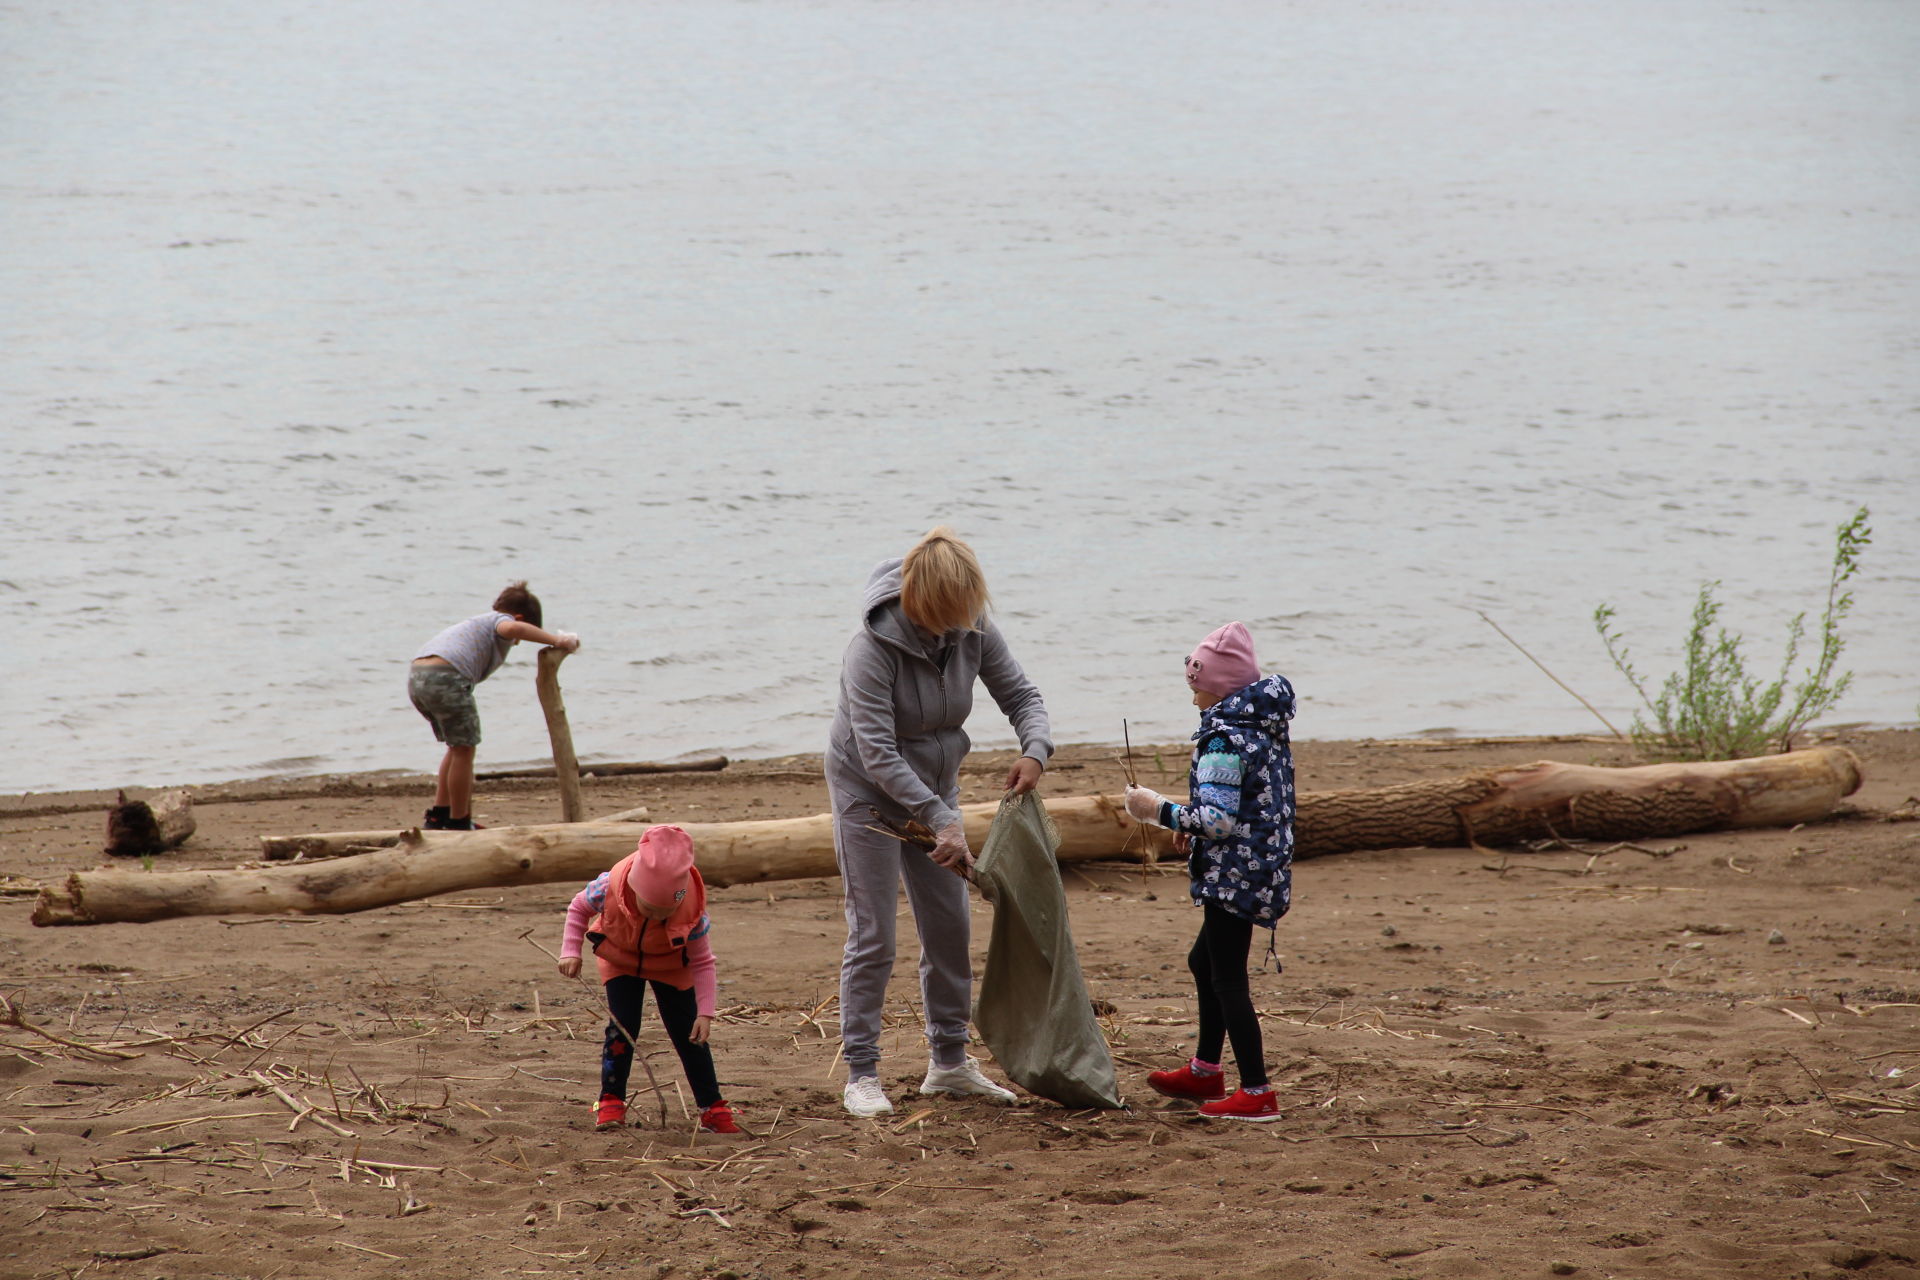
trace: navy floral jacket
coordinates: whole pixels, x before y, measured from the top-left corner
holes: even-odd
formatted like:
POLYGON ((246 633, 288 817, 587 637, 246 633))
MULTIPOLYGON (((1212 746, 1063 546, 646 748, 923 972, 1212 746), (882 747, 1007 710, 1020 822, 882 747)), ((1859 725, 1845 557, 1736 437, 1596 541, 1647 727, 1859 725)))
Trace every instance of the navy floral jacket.
POLYGON ((1211 901, 1259 925, 1271 927, 1290 908, 1295 790, 1288 727, 1295 705, 1293 689, 1283 676, 1268 675, 1234 692, 1201 714, 1190 776, 1190 805, 1163 805, 1162 824, 1190 835, 1190 893, 1196 903, 1211 901))

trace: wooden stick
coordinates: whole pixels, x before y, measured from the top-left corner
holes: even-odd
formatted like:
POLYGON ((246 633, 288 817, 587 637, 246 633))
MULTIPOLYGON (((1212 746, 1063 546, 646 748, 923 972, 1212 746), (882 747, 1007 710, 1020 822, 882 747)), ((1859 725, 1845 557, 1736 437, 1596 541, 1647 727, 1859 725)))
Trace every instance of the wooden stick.
POLYGON ((1562 681, 1482 611, 1476 610, 1477 614, 1557 685, 1576 699, 1608 728, 1618 740, 1625 741, 1625 736, 1582 696, 1562 681))
MULTIPOLYGON (((587 766, 587 771, 595 777, 610 777, 685 772, 711 772, 725 770, 730 762, 726 755, 714 755, 680 761, 600 762, 587 766)), ((475 778, 482 781, 495 780, 546 778, 556 776, 553 767, 533 767, 520 769, 480 771, 475 778)))
MULTIPOLYGON (((669 1127, 669 1116, 658 1081, 646 1056, 642 1054, 634 1032, 608 1010, 609 1022, 626 1042, 632 1059, 639 1062, 646 1074, 659 1106, 662 1128, 669 1127)), ((531 928, 518 936, 557 962, 559 958, 555 953, 533 939, 531 928)), ((591 988, 594 983, 588 977, 583 967, 582 971, 577 975, 582 983, 591 988)))
POLYGON ((81 1053, 109 1059, 131 1060, 143 1056, 88 1044, 59 1036, 24 1020, 10 998, 0 994, 0 1026, 9 1026, 38 1035, 49 1041, 81 1053))
POLYGON ((304 1118, 310 1119, 340 1136, 350 1138, 356 1136, 353 1132, 335 1123, 314 1107, 297 1100, 286 1090, 258 1071, 249 1071, 249 1077, 267 1089, 295 1113, 295 1123, 304 1118))
POLYGON ((584 820, 585 812, 577 759, 558 680, 558 667, 567 655, 567 650, 549 646, 538 652, 536 686, 546 720, 553 752, 554 766, 562 800, 562 822, 572 823, 584 820))

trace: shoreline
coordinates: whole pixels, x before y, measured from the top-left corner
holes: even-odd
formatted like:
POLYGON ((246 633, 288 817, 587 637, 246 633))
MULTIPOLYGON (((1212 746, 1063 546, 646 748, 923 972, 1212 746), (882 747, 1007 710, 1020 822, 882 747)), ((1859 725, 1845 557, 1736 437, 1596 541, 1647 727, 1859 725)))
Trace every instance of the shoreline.
MULTIPOLYGON (((0 792, 0 816, 23 817, 82 812, 113 807, 122 792, 130 801, 186 789, 198 805, 304 798, 407 794, 434 781, 433 773, 404 768, 306 774, 268 774, 203 782, 0 792)), ((1450 748, 1565 743, 1615 744, 1611 737, 1574 734, 1553 734, 1492 737, 1298 740, 1295 745, 1395 748, 1450 748)), ((774 773, 821 775, 822 752, 741 758, 727 756, 723 770, 672 767, 672 760, 639 777, 658 777, 697 772, 720 772, 734 777, 774 773)), ((480 778, 476 781, 476 793, 539 790, 553 785, 552 777, 480 778)), ((1055 760, 1073 760, 1124 750, 1121 743, 1069 743, 1056 748, 1055 760)), ((580 764, 581 783, 588 789, 632 781, 635 775, 594 773, 595 764, 580 764)), ((1010 748, 975 748, 968 759, 1001 759, 1012 754, 1010 748)), ((1138 743, 1136 752, 1186 750, 1186 743, 1138 743)), ((537 767, 533 765, 507 764, 504 768, 537 767)))
MULTIPOLYGON (((382 769, 356 772, 260 775, 203 782, 0 793, 0 819, 54 816, 112 809, 122 795, 130 801, 182 790, 190 792, 195 807, 316 798, 343 799, 413 795, 432 788, 434 775, 425 771, 382 769)), ((1295 755, 1306 758, 1357 751, 1441 753, 1512 747, 1578 747, 1590 753, 1603 748, 1605 757, 1591 763, 1636 764, 1630 743, 1604 734, 1565 733, 1540 735, 1328 739, 1295 739, 1295 755)), ((580 766, 584 791, 624 789, 701 772, 721 779, 763 778, 796 781, 822 778, 822 752, 745 758, 727 757, 723 769, 672 768, 672 760, 645 774, 596 774, 592 763, 580 766)), ((1820 727, 1798 745, 1875 740, 1884 736, 1920 733, 1920 726, 1890 726, 1862 723, 1820 727)), ((1091 760, 1118 759, 1121 743, 1070 743, 1057 748, 1049 773, 1082 768, 1091 760)), ((552 789, 556 784, 551 776, 481 779, 475 794, 526 794, 552 789)), ((990 772, 1014 757, 1011 747, 972 750, 963 774, 990 772)), ((1185 740, 1134 745, 1136 757, 1187 751, 1185 740)))

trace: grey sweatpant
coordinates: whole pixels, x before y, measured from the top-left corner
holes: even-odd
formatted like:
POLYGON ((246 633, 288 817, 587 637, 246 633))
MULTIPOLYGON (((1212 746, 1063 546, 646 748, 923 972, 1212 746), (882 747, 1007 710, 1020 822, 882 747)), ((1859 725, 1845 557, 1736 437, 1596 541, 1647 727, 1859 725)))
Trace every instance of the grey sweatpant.
MULTIPOLYGON (((847 935, 840 976, 840 1012, 843 1055, 853 1077, 876 1073, 885 992, 895 962, 899 887, 904 878, 921 946, 919 972, 926 1033, 932 1060, 942 1066, 959 1066, 965 1057, 971 1006, 970 928, 968 888, 964 879, 934 863, 925 850, 867 828, 876 824, 870 804, 896 823, 909 816, 861 778, 838 771, 829 763, 827 776, 833 808, 836 855, 843 882, 847 935)), ((945 800, 957 805, 957 786, 945 800)))

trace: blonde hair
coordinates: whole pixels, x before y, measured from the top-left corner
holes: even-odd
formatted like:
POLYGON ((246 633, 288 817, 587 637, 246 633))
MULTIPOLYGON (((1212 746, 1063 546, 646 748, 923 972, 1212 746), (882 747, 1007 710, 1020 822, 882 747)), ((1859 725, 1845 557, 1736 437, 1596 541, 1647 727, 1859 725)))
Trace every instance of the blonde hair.
POLYGON ((945 525, 932 528, 906 555, 902 568, 901 606, 911 622, 937 634, 956 629, 977 630, 990 604, 984 574, 972 549, 945 525))

